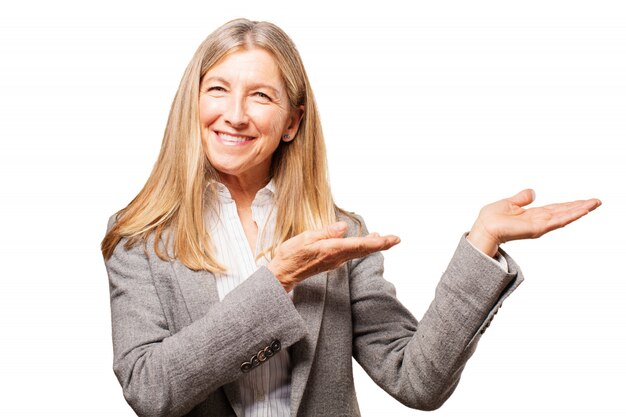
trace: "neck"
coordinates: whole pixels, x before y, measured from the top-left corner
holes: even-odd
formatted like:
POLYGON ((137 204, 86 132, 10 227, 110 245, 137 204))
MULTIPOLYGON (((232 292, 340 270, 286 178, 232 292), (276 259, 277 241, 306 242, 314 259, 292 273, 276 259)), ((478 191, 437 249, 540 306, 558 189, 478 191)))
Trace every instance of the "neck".
POLYGON ((250 207, 258 191, 264 187, 269 181, 269 177, 256 177, 248 178, 225 175, 220 175, 220 180, 228 189, 231 195, 238 207, 250 207))

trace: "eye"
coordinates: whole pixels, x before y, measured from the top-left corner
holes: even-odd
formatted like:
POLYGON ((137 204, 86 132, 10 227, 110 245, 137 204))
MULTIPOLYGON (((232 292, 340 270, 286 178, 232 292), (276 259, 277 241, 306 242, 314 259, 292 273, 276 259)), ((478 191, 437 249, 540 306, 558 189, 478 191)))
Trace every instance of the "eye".
POLYGON ((255 96, 267 101, 272 101, 271 97, 270 97, 266 94, 262 92, 258 91, 254 93, 254 97, 255 96))
POLYGON ((226 90, 224 87, 220 86, 211 86, 206 89, 207 92, 225 92, 226 90))

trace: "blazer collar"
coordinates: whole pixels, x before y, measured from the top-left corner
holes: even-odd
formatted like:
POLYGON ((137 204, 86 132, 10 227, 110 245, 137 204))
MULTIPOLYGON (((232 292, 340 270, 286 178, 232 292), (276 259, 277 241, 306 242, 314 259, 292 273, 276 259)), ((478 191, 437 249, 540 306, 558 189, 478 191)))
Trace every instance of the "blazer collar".
MULTIPOLYGON (((291 379, 291 411, 292 417, 296 415, 303 396, 314 358, 322 320, 326 293, 328 273, 322 273, 311 277, 302 282, 294 289, 293 300, 295 306, 308 328, 308 335, 290 348, 292 366, 291 379)), ((174 259, 173 266, 191 321, 195 321, 203 317, 208 312, 211 305, 219 301, 215 275, 206 271, 192 271, 178 261, 174 259)), ((224 385, 224 390, 237 416, 242 417, 244 413, 238 384, 235 382, 224 385)))

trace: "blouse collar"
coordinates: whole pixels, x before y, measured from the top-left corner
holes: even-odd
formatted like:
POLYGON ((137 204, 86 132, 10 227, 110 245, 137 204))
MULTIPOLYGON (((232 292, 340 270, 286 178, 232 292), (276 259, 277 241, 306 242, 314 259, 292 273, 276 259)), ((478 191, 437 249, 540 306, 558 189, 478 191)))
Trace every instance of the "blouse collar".
MULTIPOLYGON (((261 189, 257 193, 253 201, 252 205, 257 206, 262 206, 272 204, 274 200, 275 190, 275 184, 273 179, 269 179, 271 180, 261 189)), ((206 188, 215 187, 220 204, 227 204, 234 201, 227 187, 223 183, 216 181, 210 181, 206 188)))

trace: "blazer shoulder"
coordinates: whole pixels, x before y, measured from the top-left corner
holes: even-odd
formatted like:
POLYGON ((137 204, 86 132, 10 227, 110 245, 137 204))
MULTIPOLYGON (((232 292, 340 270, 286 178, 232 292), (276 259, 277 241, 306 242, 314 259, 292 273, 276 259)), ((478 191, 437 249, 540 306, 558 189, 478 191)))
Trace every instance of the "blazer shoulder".
POLYGON ((107 233, 109 232, 117 221, 118 217, 118 213, 115 213, 109 217, 107 224, 107 233))

